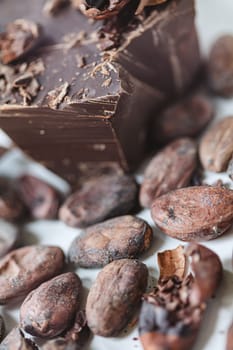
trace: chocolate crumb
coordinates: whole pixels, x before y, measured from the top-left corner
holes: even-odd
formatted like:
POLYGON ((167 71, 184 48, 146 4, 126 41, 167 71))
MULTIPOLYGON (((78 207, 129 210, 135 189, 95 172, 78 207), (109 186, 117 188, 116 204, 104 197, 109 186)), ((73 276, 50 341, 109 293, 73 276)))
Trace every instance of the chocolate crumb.
POLYGON ((48 92, 47 101, 48 99, 48 106, 53 109, 57 109, 59 106, 61 104, 68 93, 69 87, 70 86, 68 82, 65 82, 65 83, 61 85, 55 89, 48 92))

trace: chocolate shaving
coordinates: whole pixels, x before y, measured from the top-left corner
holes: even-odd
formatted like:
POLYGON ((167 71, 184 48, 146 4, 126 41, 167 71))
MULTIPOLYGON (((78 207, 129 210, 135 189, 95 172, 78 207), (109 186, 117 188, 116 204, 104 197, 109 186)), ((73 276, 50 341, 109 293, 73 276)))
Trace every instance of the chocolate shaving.
POLYGON ((65 83, 55 89, 48 92, 47 100, 48 102, 48 106, 53 109, 57 109, 59 106, 61 104, 68 93, 69 87, 70 86, 68 82, 65 82, 65 83))
POLYGON ((0 61, 5 64, 11 63, 20 58, 31 50, 37 43, 40 36, 40 27, 36 23, 23 19, 20 19, 8 24, 4 33, 0 33, 0 61))
POLYGON ((137 9, 135 13, 137 15, 141 13, 144 9, 145 7, 150 6, 154 6, 160 4, 161 4, 167 1, 168 0, 141 0, 137 9))
POLYGON ((6 65, 0 65, 0 90, 1 96, 5 99, 5 103, 10 103, 14 102, 12 99, 12 93, 22 97, 23 105, 27 105, 31 103, 33 99, 37 96, 40 86, 39 82, 36 77, 44 72, 45 68, 42 60, 38 59, 28 64, 24 63, 10 67, 6 65))
MULTIPOLYGON (((102 0, 102 1, 79 0, 71 0, 72 6, 77 9, 79 9, 82 13, 88 17, 98 20, 107 19, 118 15, 121 10, 129 3, 135 0, 112 0, 106 1, 102 0)), ((136 16, 142 13, 145 7, 150 6, 154 6, 165 2, 168 0, 141 0, 135 12, 136 16)))

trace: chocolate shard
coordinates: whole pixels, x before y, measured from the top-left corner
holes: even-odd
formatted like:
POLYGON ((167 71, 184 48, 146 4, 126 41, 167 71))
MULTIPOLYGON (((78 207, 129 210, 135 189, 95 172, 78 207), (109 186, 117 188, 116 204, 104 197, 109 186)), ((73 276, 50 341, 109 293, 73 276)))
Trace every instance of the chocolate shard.
POLYGON ((4 65, 0 66, 0 125, 27 154, 70 181, 74 182, 82 169, 97 164, 118 164, 125 170, 138 164, 147 151, 147 137, 151 114, 163 103, 172 96, 183 92, 191 82, 199 68, 200 60, 197 38, 194 23, 194 0, 173 0, 158 6, 150 6, 139 16, 135 16, 135 3, 130 1, 119 15, 105 21, 89 22, 85 16, 71 6, 62 7, 54 16, 43 15, 44 1, 38 0, 35 4, 28 0, 23 0, 19 3, 12 0, 2 0, 1 7, 2 24, 6 25, 18 18, 26 16, 25 20, 38 22, 43 31, 40 44, 22 60, 11 66, 4 65), (30 72, 29 68, 35 60, 41 62, 44 69, 38 69, 18 79, 19 75, 30 72), (17 84, 11 84, 16 79, 17 84))

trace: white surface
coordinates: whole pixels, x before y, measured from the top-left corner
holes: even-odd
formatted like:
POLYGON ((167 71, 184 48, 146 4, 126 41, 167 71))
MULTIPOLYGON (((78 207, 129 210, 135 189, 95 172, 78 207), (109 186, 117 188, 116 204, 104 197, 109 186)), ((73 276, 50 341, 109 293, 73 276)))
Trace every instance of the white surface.
MULTIPOLYGON (((226 331, 233 316, 233 306, 232 302, 233 290, 232 256, 233 244, 233 230, 232 230, 216 240, 205 243, 204 244, 214 250, 220 257, 224 266, 224 276, 221 287, 216 296, 209 304, 194 350, 220 350, 225 348, 226 331)), ((224 33, 233 33, 233 0, 197 0, 197 10, 198 14, 197 21, 203 52, 207 53, 210 45, 218 36, 224 33)), ((62 223, 54 221, 41 221, 39 222, 31 222, 21 228, 22 234, 22 241, 26 244, 54 244, 60 246, 66 252, 71 242, 80 231, 75 229, 69 228, 62 223)), ((37 165, 29 163, 22 156, 19 152, 14 152, 10 156, 4 157, 0 162, 0 174, 9 174, 12 178, 25 171, 29 171, 49 180, 49 181, 65 191, 68 189, 59 179, 37 165)), ((130 350, 141 349, 139 341, 132 338, 138 337, 136 328, 135 330, 118 338, 106 339, 99 337, 95 337, 90 344, 89 350, 130 350)), ((147 264, 151 276, 157 278, 158 276, 156 252, 174 248, 181 243, 166 236, 154 228, 155 239, 153 246, 142 260, 147 264)), ((217 117, 220 118, 233 113, 233 100, 229 100, 217 99, 217 117)), ((82 279, 84 286, 88 289, 95 278, 99 270, 77 269, 76 271, 82 279)), ((18 314, 17 309, 4 307, 1 311, 6 320, 8 331, 18 320, 18 314)), ((154 227, 149 211, 145 210, 138 215, 146 220, 154 227)), ((220 178, 220 175, 208 174, 206 179, 211 183, 220 178)), ((223 174, 223 178, 230 182, 229 178, 223 174)))

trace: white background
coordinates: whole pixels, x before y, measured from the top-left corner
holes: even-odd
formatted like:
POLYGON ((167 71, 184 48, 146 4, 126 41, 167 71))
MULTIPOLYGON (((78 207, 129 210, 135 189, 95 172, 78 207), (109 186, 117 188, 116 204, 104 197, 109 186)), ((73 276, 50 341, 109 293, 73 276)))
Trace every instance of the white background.
MULTIPOLYGON (((220 350, 225 349, 226 333, 228 327, 233 317, 233 283, 232 262, 233 240, 233 230, 232 230, 216 240, 205 243, 204 244, 218 253, 222 261, 224 268, 224 277, 220 288, 215 298, 209 303, 194 350, 220 350)), ((210 46, 219 35, 227 33, 233 33, 233 0, 197 0, 197 25, 200 38, 201 47, 204 54, 207 54, 210 46)), ((66 253, 71 242, 80 231, 75 229, 69 228, 62 223, 55 221, 42 221, 38 222, 31 222, 21 228, 22 240, 25 244, 51 244, 61 246, 66 253)), ((35 173, 51 182, 63 190, 67 190, 67 186, 61 181, 57 177, 53 176, 39 166, 31 163, 24 159, 20 153, 15 151, 9 156, 7 156, 0 160, 0 174, 8 174, 12 177, 16 177, 21 173, 27 171, 35 173)), ((94 337, 89 346, 89 350, 142 350, 138 340, 132 339, 138 336, 136 328, 126 334, 124 333, 118 338, 113 338, 107 339, 100 337, 94 337)), ((147 264, 151 276, 156 279, 158 276, 156 252, 168 249, 175 248, 180 242, 166 236, 154 228, 155 237, 153 246, 147 254, 141 259, 147 264)), ((233 115, 233 100, 216 99, 217 118, 233 115)), ((82 279, 86 292, 95 278, 99 270, 77 269, 76 271, 82 279)), ((1 311, 7 323, 7 330, 18 322, 18 315, 17 308, 12 308, 2 307, 1 311)), ((138 215, 145 219, 153 226, 149 211, 145 210, 138 215)), ((221 177, 215 174, 207 174, 207 179, 210 184, 221 177)), ((4 143, 8 143, 7 139, 2 135, 0 139, 4 143)), ((224 174, 221 176, 229 182, 229 178, 224 174)))

